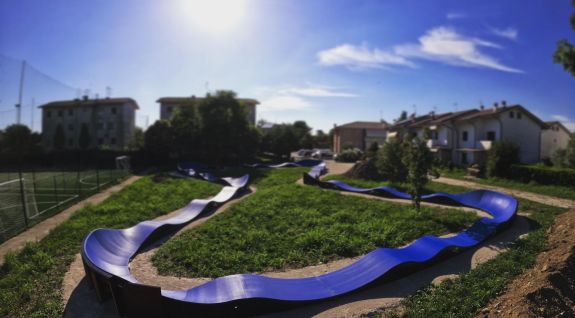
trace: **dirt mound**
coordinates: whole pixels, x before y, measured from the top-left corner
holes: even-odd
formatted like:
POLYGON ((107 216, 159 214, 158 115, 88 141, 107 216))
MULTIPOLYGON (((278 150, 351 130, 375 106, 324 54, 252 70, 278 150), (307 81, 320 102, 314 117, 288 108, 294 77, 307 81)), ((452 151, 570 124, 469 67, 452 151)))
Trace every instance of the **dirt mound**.
POLYGON ((575 210, 571 210, 558 217, 554 225, 549 231, 548 247, 546 251, 537 256, 535 266, 513 281, 508 287, 505 292, 494 300, 484 309, 480 313, 478 317, 575 317, 575 210))
POLYGON ((383 178, 379 173, 376 167, 373 159, 368 159, 361 161, 357 162, 349 171, 345 173, 346 176, 352 178, 356 178, 372 180, 382 180, 383 178))

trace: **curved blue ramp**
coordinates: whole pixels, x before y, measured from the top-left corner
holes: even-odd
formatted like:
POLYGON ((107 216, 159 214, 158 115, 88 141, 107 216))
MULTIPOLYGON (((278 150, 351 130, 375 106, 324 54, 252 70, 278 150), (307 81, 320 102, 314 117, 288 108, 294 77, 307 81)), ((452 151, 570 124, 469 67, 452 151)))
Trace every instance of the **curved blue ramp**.
MULTIPOLYGON (((156 233, 167 227, 180 226, 196 218, 211 204, 220 204, 232 198, 241 189, 247 186, 247 175, 239 179, 228 179, 228 185, 212 200, 194 200, 179 214, 172 218, 160 221, 145 221, 129 229, 119 230, 102 229, 91 232, 84 240, 82 255, 87 273, 101 298, 105 298, 106 294, 113 296, 120 315, 139 317, 154 317, 212 316, 217 317, 244 316, 284 309, 293 306, 340 296, 376 283, 393 279, 437 259, 451 248, 467 248, 477 245, 512 220, 517 210, 517 201, 512 197, 501 193, 485 190, 480 190, 459 194, 438 193, 424 196, 423 201, 471 207, 485 211, 492 216, 479 219, 468 229, 454 236, 443 238, 432 236, 423 236, 404 248, 380 248, 366 255, 354 263, 335 271, 320 276, 301 278, 274 278, 253 274, 241 274, 222 277, 188 290, 162 290, 158 287, 146 286, 138 282, 130 273, 128 263, 141 247, 156 233)), ((407 199, 409 195, 388 187, 380 187, 368 189, 353 187, 338 181, 320 181, 317 171, 326 169, 324 162, 314 165, 309 173, 304 175, 304 183, 330 189, 407 199)))

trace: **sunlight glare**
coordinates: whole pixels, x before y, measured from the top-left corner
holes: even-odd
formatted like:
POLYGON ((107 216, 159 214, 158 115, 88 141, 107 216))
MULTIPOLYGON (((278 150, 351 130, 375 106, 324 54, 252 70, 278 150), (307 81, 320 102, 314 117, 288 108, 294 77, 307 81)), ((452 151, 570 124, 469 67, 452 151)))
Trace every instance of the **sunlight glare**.
POLYGON ((235 28, 240 24, 244 17, 246 9, 246 0, 180 0, 180 8, 181 12, 191 25, 203 32, 218 33, 227 32, 235 28))

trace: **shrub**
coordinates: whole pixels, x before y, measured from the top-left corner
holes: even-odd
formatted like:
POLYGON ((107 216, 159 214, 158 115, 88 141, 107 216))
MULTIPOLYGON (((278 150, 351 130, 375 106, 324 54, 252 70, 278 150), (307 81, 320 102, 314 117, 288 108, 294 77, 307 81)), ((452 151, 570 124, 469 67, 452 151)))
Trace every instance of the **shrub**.
POLYGON ((512 165, 506 175, 508 178, 525 183, 530 183, 534 182, 545 185, 554 185, 571 186, 575 185, 575 169, 556 168, 540 166, 512 165))
POLYGON ((486 171, 488 177, 505 177, 509 170, 511 165, 515 164, 519 162, 519 147, 514 143, 510 141, 503 140, 494 142, 491 148, 487 154, 486 171))
POLYGON ((345 173, 346 177, 355 178, 371 180, 381 180, 382 177, 376 167, 373 158, 369 158, 362 161, 357 162, 349 171, 345 173))
POLYGON ((366 152, 366 157, 369 158, 373 158, 376 156, 379 149, 380 148, 378 143, 376 142, 372 142, 366 152))
POLYGON ((351 163, 356 162, 362 158, 363 157, 363 153, 361 150, 357 149, 348 149, 343 151, 338 155, 337 156, 335 160, 338 162, 346 162, 351 163))
POLYGON ((394 139, 384 144, 382 148, 378 152, 375 164, 383 178, 392 182, 402 182, 406 180, 407 170, 402 160, 404 153, 403 144, 398 140, 394 139))

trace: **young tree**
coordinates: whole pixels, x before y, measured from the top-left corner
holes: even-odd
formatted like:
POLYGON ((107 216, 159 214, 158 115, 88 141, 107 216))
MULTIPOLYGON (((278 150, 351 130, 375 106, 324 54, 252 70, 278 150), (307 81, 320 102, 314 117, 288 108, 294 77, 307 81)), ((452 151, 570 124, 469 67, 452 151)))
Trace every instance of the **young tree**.
POLYGON ((412 197, 412 201, 417 211, 420 211, 421 198, 423 194, 424 188, 428 181, 428 172, 431 170, 433 157, 429 149, 424 141, 416 138, 416 139, 406 142, 405 149, 405 153, 403 161, 407 169, 407 180, 409 187, 408 192, 412 197))
POLYGON ((396 122, 402 121, 407 119, 408 117, 407 111, 403 110, 400 115, 399 118, 396 119, 396 122))
POLYGON ((200 146, 201 138, 200 133, 202 128, 201 121, 196 105, 189 104, 191 105, 183 105, 177 109, 171 121, 171 129, 173 133, 174 142, 171 148, 176 152, 177 152, 180 158, 191 159, 199 159, 200 155, 197 153, 201 152, 200 146))
POLYGON ((7 127, 6 128, 2 135, 2 139, 3 149, 5 152, 18 153, 24 154, 33 152, 38 145, 38 139, 37 134, 32 133, 29 127, 19 124, 14 124, 7 127))
POLYGON ((510 141, 504 140, 494 142, 491 148, 487 154, 486 168, 486 172, 488 177, 504 177, 511 166, 512 165, 519 162, 519 147, 514 143, 510 141))
MULTIPOLYGON (((557 45, 557 49, 554 55, 554 62, 563 65, 564 69, 569 72, 575 77, 575 46, 568 41, 564 39, 559 41, 557 45)), ((571 17, 571 26, 575 31, 575 13, 571 17)), ((575 6, 575 0, 571 3, 575 6)))
POLYGON ((89 147, 91 142, 91 137, 88 128, 87 124, 83 123, 81 126, 81 128, 79 138, 79 147, 84 150, 88 148, 89 147))
POLYGON ((158 158, 167 158, 171 150, 171 147, 173 143, 173 134, 171 128, 170 122, 165 120, 158 120, 151 126, 147 129, 144 136, 145 142, 145 149, 154 156, 158 158))
POLYGON ((406 180, 407 171, 402 159, 404 155, 404 148, 400 140, 392 139, 384 144, 377 154, 375 164, 382 176, 387 180, 394 182, 402 182, 406 180))

